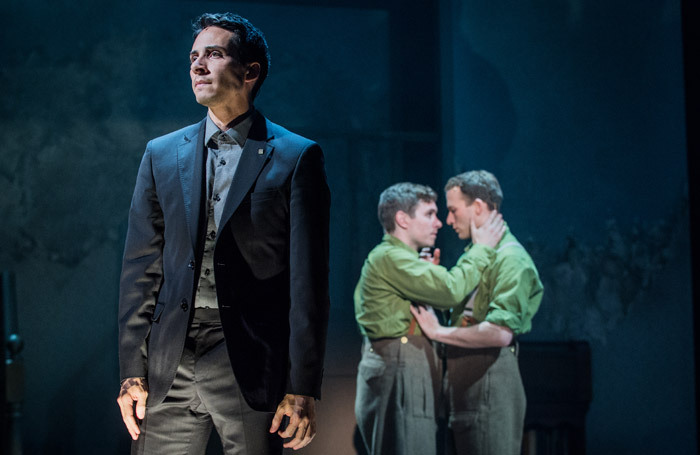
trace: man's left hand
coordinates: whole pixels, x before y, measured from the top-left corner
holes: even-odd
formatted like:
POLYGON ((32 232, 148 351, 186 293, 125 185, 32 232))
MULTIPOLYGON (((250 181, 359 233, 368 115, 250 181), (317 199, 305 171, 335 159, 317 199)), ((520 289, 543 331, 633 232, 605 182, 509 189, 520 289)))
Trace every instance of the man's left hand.
POLYGON ((280 403, 274 416, 269 431, 272 433, 277 432, 280 437, 285 438, 295 437, 283 445, 286 448, 290 448, 297 450, 302 448, 309 444, 316 434, 315 411, 315 399, 312 397, 300 395, 287 394, 280 403), (290 418, 287 427, 283 430, 279 430, 284 415, 290 418))
POLYGON ((432 254, 431 252, 431 248, 425 247, 421 249, 419 254, 419 258, 424 261, 433 263, 435 265, 440 265, 440 258, 441 252, 439 248, 436 248, 432 254))

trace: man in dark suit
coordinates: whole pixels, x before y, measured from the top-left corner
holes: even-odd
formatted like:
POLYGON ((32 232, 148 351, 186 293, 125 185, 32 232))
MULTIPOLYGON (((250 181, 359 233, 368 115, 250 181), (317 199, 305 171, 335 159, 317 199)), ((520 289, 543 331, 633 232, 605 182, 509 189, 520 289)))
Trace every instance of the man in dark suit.
POLYGON ((212 428, 217 430, 226 453, 282 453, 282 438, 292 438, 283 446, 298 449, 309 443, 315 434, 314 400, 319 398, 328 318, 328 231, 330 198, 325 175, 322 151, 318 145, 268 121, 253 108, 253 100, 268 72, 269 56, 263 34, 243 17, 229 13, 203 15, 194 21, 195 38, 190 55, 192 86, 197 102, 209 108, 205 120, 149 142, 139 170, 130 212, 120 286, 119 333, 121 389, 118 401, 126 427, 133 438, 132 453, 203 454, 212 428))

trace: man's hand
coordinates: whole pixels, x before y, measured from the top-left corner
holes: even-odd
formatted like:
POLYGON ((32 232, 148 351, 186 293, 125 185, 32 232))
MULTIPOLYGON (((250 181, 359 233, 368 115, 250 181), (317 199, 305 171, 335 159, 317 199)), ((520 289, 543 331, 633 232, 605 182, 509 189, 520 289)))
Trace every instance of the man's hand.
POLYGON ((411 305, 410 309, 417 321, 424 335, 431 339, 435 338, 437 330, 441 327, 432 307, 420 306, 411 305))
POLYGON ((146 401, 148 394, 148 388, 145 378, 128 378, 123 381, 117 401, 120 408, 123 420, 133 440, 137 440, 140 433, 139 427, 134 415, 134 404, 136 409, 136 418, 142 420, 145 416, 146 406, 146 401))
POLYGON ((300 395, 287 394, 280 403, 274 416, 269 431, 272 433, 277 432, 281 438, 286 438, 295 437, 290 441, 286 442, 283 447, 297 450, 302 448, 309 444, 316 434, 315 413, 315 399, 312 397, 300 395), (283 431, 279 429, 284 416, 289 417, 289 422, 287 426, 283 431))
POLYGON ((501 214, 495 211, 492 211, 487 220, 481 227, 476 227, 472 217, 470 228, 472 242, 475 244, 483 244, 492 248, 494 248, 500 241, 505 231, 505 225, 501 214))
POLYGON ((430 247, 422 248, 419 254, 419 258, 424 261, 430 262, 436 265, 440 265, 440 258, 441 252, 439 248, 435 249, 431 256, 430 247))

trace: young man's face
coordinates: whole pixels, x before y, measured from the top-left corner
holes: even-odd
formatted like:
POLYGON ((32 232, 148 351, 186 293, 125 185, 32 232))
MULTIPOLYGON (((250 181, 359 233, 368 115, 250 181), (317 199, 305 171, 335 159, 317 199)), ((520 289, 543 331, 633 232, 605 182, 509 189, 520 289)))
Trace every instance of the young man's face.
POLYGON ((420 200, 415 209, 414 216, 407 219, 407 232, 412 246, 418 249, 421 248, 434 246, 438 230, 442 227, 442 223, 437 216, 437 207, 434 201, 428 202, 420 200))
POLYGON ((246 68, 236 62, 233 56, 229 54, 228 48, 233 32, 214 26, 203 29, 194 41, 190 55, 190 74, 192 82, 192 86, 197 102, 210 108, 215 108, 220 105, 239 105, 241 101, 250 99, 250 90, 244 83, 246 68))
POLYGON ((454 229, 460 239, 464 240, 471 237, 470 226, 471 221, 474 216, 473 210, 474 206, 463 194, 459 187, 454 187, 446 192, 446 196, 448 213, 446 223, 454 229))

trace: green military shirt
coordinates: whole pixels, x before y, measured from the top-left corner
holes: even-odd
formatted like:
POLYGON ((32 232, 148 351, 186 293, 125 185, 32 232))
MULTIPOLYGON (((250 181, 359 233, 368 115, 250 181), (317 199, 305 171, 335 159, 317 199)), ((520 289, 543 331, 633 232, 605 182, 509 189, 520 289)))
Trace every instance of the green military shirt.
MULTIPOLYGON (((410 302, 426 303, 441 309, 448 309, 464 303, 467 296, 478 284, 481 273, 491 262, 495 255, 494 249, 483 245, 474 245, 460 257, 456 266, 449 270, 444 267, 419 259, 418 252, 390 234, 385 234, 381 243, 370 252, 364 264, 354 295, 355 314, 361 333, 372 339, 389 337, 393 338, 402 336, 407 334, 412 316, 410 312, 410 302)), ((420 333, 418 325, 415 333, 420 333)))
MULTIPOLYGON (((531 328, 531 320, 538 309, 543 295, 543 287, 536 268, 530 256, 507 227, 506 232, 496 248, 496 258, 486 269, 481 278, 474 301, 473 316, 477 322, 487 321, 496 325, 508 327, 517 335, 529 332, 531 328)), ((466 301, 459 307, 454 309, 451 318, 451 325, 459 326, 466 301)))

